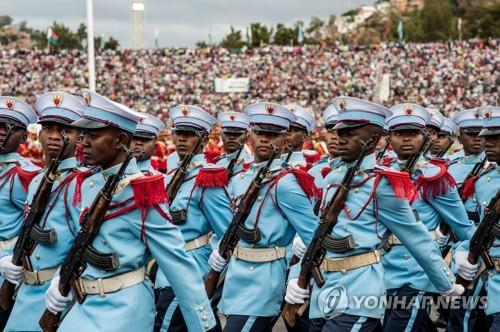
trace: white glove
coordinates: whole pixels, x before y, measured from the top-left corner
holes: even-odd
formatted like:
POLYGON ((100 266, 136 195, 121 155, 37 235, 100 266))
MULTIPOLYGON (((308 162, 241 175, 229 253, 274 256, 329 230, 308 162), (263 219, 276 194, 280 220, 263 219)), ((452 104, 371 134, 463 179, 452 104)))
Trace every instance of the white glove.
POLYGON ((436 240, 437 244, 441 247, 445 246, 448 242, 450 237, 450 234, 445 235, 440 231, 439 227, 435 229, 436 235, 436 240))
POLYGON ((8 255, 10 256, 5 256, 1 258, 0 259, 0 274, 7 280, 11 283, 17 285, 19 285, 19 281, 17 280, 21 279, 22 275, 22 267, 16 265, 12 263, 12 255, 8 255))
POLYGON ((463 251, 458 251, 453 255, 453 259, 456 265, 456 269, 459 276, 466 280, 473 280, 478 271, 480 267, 479 263, 474 265, 469 262, 467 258, 469 252, 463 251))
POLYGON ((298 257, 298 258, 302 258, 304 255, 307 249, 307 248, 300 237, 298 236, 296 236, 293 241, 292 246, 293 251, 294 255, 298 257))
POLYGON ((47 309, 54 314, 61 312, 66 309, 67 304, 75 297, 72 291, 65 297, 61 294, 58 288, 60 278, 58 274, 52 279, 49 287, 45 294, 45 304, 47 309))
POLYGON ((214 249, 211 254, 209 258, 208 262, 210 266, 214 271, 221 272, 226 266, 228 262, 228 261, 223 258, 219 253, 218 249, 214 249))
POLYGON ((284 298, 287 303, 294 304, 302 304, 306 301, 305 300, 309 298, 309 291, 308 289, 304 289, 298 286, 298 278, 294 278, 289 280, 287 287, 285 298, 284 298))
POLYGON ((440 293, 441 296, 446 297, 459 296, 463 294, 465 290, 463 286, 458 284, 456 284, 454 283, 451 287, 451 288, 445 291, 441 292, 440 293))

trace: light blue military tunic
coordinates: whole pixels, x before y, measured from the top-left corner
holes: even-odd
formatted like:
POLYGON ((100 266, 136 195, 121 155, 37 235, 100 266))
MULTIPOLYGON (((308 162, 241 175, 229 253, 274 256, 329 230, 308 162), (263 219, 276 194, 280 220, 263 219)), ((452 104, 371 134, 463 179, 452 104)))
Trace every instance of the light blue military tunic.
MULTIPOLYGON (((281 178, 275 186, 266 194, 270 184, 266 183, 261 188, 256 202, 252 208, 249 216, 245 222, 246 227, 253 229, 256 221, 259 208, 262 204, 258 225, 261 235, 261 240, 253 245, 241 240, 237 244, 242 247, 270 248, 277 247, 287 247, 297 232, 306 244, 310 242, 316 222, 312 204, 310 200, 299 185, 294 175, 288 174, 281 178)), ((220 312, 226 315, 237 315, 269 317, 278 315, 284 297, 286 286, 285 282, 287 267, 285 259, 280 259, 269 262, 261 263, 248 262, 232 257, 228 265, 222 297, 218 307, 220 312)), ((246 191, 257 172, 265 163, 252 164, 248 171, 232 178, 229 187, 229 192, 238 201, 246 191)), ((272 174, 277 175, 282 169, 280 159, 275 159, 271 166, 272 174)))
MULTIPOLYGON (((246 148, 243 148, 239 157, 237 161, 235 162, 233 170, 233 176, 234 176, 244 171, 244 168, 249 166, 253 161, 253 156, 248 152, 246 148)), ((217 166, 228 167, 229 163, 236 157, 237 151, 229 154, 225 154, 221 155, 219 159, 216 163, 217 166)))
MULTIPOLYGON (((37 244, 30 258, 33 270, 37 271, 56 268, 61 264, 75 237, 80 227, 79 223, 80 203, 73 205, 73 199, 76 187, 76 180, 74 176, 71 181, 62 183, 77 167, 76 157, 63 160, 59 166, 58 171, 46 209, 40 225, 44 225, 44 229, 54 229, 57 235, 57 242, 49 245, 37 244)), ((44 295, 50 284, 50 279, 42 285, 29 285, 22 283, 17 293, 16 301, 5 331, 40 331, 39 320, 45 308, 44 295)), ((44 175, 42 172, 34 178, 29 187, 27 200, 30 205, 44 175)))
MULTIPOLYGON (((22 157, 16 151, 11 153, 1 154, 0 159, 0 241, 5 241, 15 238, 18 234, 21 228, 23 221, 23 213, 26 201, 27 191, 22 184, 21 179, 17 174, 9 173, 16 167, 20 167, 21 170, 30 173, 29 177, 34 176, 41 169, 22 157)), ((0 248, 0 258, 12 254, 15 243, 11 243, 10 245, 4 248, 0 248)), ((0 282, 3 283, 4 278, 0 275, 0 282)))
MULTIPOLYGON (((335 253, 327 250, 326 257, 331 258, 345 257, 372 251, 380 248, 385 234, 388 230, 396 235, 408 247, 410 252, 425 269, 432 281, 441 292, 450 288, 454 279, 442 258, 438 249, 432 240, 425 225, 421 222, 416 222, 411 208, 407 200, 396 198, 393 189, 386 178, 383 176, 374 192, 375 178, 368 179, 361 187, 351 190, 344 207, 332 232, 332 237, 341 238, 352 234, 355 241, 355 249, 345 253, 335 253), (346 211, 354 220, 350 219, 346 211)), ((380 318, 385 310, 384 302, 385 296, 384 274, 383 265, 379 263, 343 272, 322 272, 326 284, 320 288, 314 283, 311 297, 310 318, 324 318, 326 314, 333 312, 343 313, 365 317, 380 318), (339 301, 337 306, 332 305, 330 294, 343 294, 345 301, 339 301), (357 307, 355 297, 360 298, 372 295, 375 302, 362 302, 357 307)), ((327 175, 323 189, 323 202, 328 202, 336 190, 334 186, 340 184, 349 165, 340 162, 339 167, 327 175)), ((357 175, 354 180, 354 184, 367 179, 371 170, 377 167, 374 153, 365 158, 357 175)), ((291 273, 292 277, 297 276, 300 268, 294 266, 291 273)))
MULTIPOLYGON (((450 191, 442 195, 425 200, 420 195, 411 205, 415 215, 426 227, 428 231, 432 231, 439 227, 440 222, 443 220, 449 225, 460 241, 466 240, 470 238, 474 232, 475 227, 468 217, 455 186, 450 191)), ((382 262, 385 272, 385 281, 387 289, 398 289, 404 286, 408 286, 414 289, 430 292, 436 292, 438 291, 429 278, 423 269, 404 245, 394 245, 390 251, 384 254, 382 262)), ((421 175, 428 177, 432 177, 440 172, 440 168, 428 162, 422 161, 417 164, 417 167, 412 176, 412 180, 416 179, 421 175)), ((400 167, 404 166, 404 162, 395 162, 392 167, 399 171, 400 167)), ((437 249, 438 247, 437 243, 433 242, 437 249)))
POLYGON ((334 158, 332 159, 328 157, 330 156, 324 156, 312 167, 308 170, 308 174, 309 174, 314 177, 315 181, 315 184, 317 188, 323 188, 324 182, 323 169, 325 168, 329 168, 333 169, 337 167, 337 165, 341 162, 340 158, 334 158))
MULTIPOLYGON (((457 184, 457 187, 461 187, 465 179, 475 166, 476 164, 480 163, 485 156, 484 152, 474 155, 455 157, 453 158, 449 165, 448 170, 455 180, 457 184)), ((468 212, 476 212, 477 205, 473 198, 469 198, 464 202, 465 207, 468 212)))
MULTIPOLYGON (((99 234, 93 242, 94 248, 103 253, 115 252, 118 256, 120 265, 116 271, 106 272, 89 264, 83 274, 84 278, 95 280, 133 271, 143 267, 149 261, 151 253, 156 259, 159 268, 166 276, 180 300, 179 304, 190 331, 203 331, 216 325, 200 276, 194 272, 197 268, 195 262, 184 250, 184 240, 177 226, 172 225, 153 208, 149 208, 146 220, 143 225, 140 209, 135 209, 127 213, 111 218, 102 224, 99 234)), ((109 293, 103 298, 98 295, 87 295, 85 302, 81 304, 76 303, 70 310, 60 326, 59 331, 152 331, 155 314, 155 305, 151 283, 147 279, 143 282, 114 293, 109 293)), ((106 177, 118 170, 120 165, 99 172, 86 179, 82 186, 82 208, 89 207, 106 181, 106 177)), ((132 186, 128 185, 113 197, 114 203, 133 198, 132 186)), ((125 177, 140 173, 134 158, 126 169, 125 177)), ((165 211, 169 208, 161 203, 160 208, 165 211)))

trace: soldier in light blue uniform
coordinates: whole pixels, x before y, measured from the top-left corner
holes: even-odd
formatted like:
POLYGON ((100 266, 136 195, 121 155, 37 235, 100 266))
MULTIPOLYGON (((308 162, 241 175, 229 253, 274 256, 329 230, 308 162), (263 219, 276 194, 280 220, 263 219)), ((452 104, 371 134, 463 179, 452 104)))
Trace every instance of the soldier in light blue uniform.
MULTIPOLYGON (((71 126, 72 122, 78 120, 83 112, 84 104, 79 98, 65 92, 50 92, 37 97, 36 108, 40 116, 39 123, 42 127, 39 135, 47 168, 52 159, 56 157, 63 143, 62 134, 68 141, 68 145, 63 153, 45 212, 40 222, 33 230, 31 236, 36 245, 32 253, 28 258, 32 267, 31 271, 23 270, 23 281, 17 293, 12 313, 4 331, 40 331, 39 320, 45 308, 44 295, 58 267, 62 262, 79 229, 80 196, 75 192, 80 192, 76 185, 78 179, 87 176, 88 172, 83 169, 78 169, 75 154, 76 143, 81 131, 71 126)), ((32 202, 44 175, 43 173, 35 177, 29 187, 27 198, 28 206, 32 202)))
MULTIPOLYGON (((309 314, 311 318, 327 318, 323 331, 374 331, 380 328, 380 319, 384 313, 385 299, 384 271, 382 266, 380 248, 387 232, 392 232, 407 246, 410 252, 422 266, 438 290, 445 295, 457 295, 463 293, 463 287, 454 284, 454 279, 424 224, 415 219, 407 198, 411 184, 406 174, 378 166, 376 164, 374 151, 387 117, 392 113, 383 106, 351 97, 339 97, 333 100, 339 112, 338 123, 335 127, 339 134, 339 154, 343 161, 341 165, 327 176, 323 190, 323 207, 330 199, 343 178, 346 169, 356 161, 361 151, 360 140, 367 144, 370 154, 364 160, 331 235, 330 241, 335 242, 335 247, 325 244, 326 254, 321 266, 325 283, 322 288, 313 282, 309 314), (353 241, 346 241, 348 237, 353 241)), ((292 268, 291 278, 288 284, 285 300, 290 303, 303 303, 309 296, 309 291, 298 287, 297 282, 298 269, 292 268)))
MULTIPOLYGON (((313 115, 310 111, 298 105, 287 105, 286 107, 295 114, 295 120, 291 122, 289 131, 288 132, 289 147, 292 151, 287 164, 292 167, 300 168, 306 171, 313 166, 307 162, 305 155, 308 151, 303 150, 304 143, 310 136, 316 125, 316 122, 313 115)), ((290 151, 284 151, 287 152, 281 156, 282 160, 286 160, 290 151)))
MULTIPOLYGON (((458 138, 463 147, 463 157, 455 157, 449 164, 448 171, 455 179, 458 188, 462 187, 467 176, 477 164, 481 162, 486 157, 484 153, 484 137, 479 136, 483 123, 483 110, 479 108, 462 111, 455 115, 453 119, 459 128, 459 133, 458 138)), ((477 202, 472 198, 466 200, 464 204, 470 219, 476 223, 480 221, 477 210, 477 202)))
MULTIPOLYGON (((23 221, 23 211, 26 200, 28 187, 31 181, 39 172, 40 168, 21 157, 17 151, 21 143, 26 140, 26 130, 28 125, 37 122, 37 114, 28 104, 21 100, 13 97, 1 96, 0 101, 0 217, 0 284, 6 279, 15 284, 21 277, 21 268, 12 263, 12 252, 23 221)), ((9 313, 0 309, 0 328, 3 329, 9 317, 9 313)))
MULTIPOLYGON (((474 184, 474 197, 478 204, 480 218, 484 217, 485 208, 500 189, 500 107, 496 106, 492 106, 483 108, 484 114, 484 119, 483 128, 479 134, 480 136, 485 138, 485 153, 489 162, 493 164, 485 171, 480 176, 474 184)), ((489 331, 494 332, 500 331, 500 229, 498 223, 493 231, 494 240, 491 247, 488 252, 494 264, 494 268, 486 272, 487 280, 486 284, 487 296, 487 305, 485 311, 491 321, 491 326, 489 331)), ((468 262, 467 258, 469 246, 469 241, 465 241, 460 246, 455 253, 453 258, 458 274, 466 280, 472 280, 477 274, 481 264, 472 265, 468 262)), ((481 288, 476 286, 475 293, 481 288)), ((464 330, 469 327, 464 324, 464 330)))
MULTIPOLYGON (((227 323, 223 331, 271 331, 280 311, 284 294, 287 265, 285 259, 286 249, 297 232, 305 242, 309 244, 316 221, 310 196, 313 188, 313 179, 304 172, 293 168, 285 168, 278 156, 272 163, 270 175, 265 181, 259 192, 259 196, 240 232, 240 239, 228 265, 221 302, 218 307, 221 313, 227 316, 227 323), (255 234, 260 231, 260 236, 256 242, 243 234, 255 234)), ((232 179, 229 191, 235 195, 235 201, 239 201, 259 169, 264 166, 272 151, 271 144, 281 150, 287 145, 287 131, 295 116, 289 109, 277 104, 260 102, 250 105, 244 110, 251 120, 250 141, 254 151, 255 160, 248 171, 232 179)), ((213 270, 221 271, 227 263, 215 249, 209 259, 213 270)))
POLYGON ((447 159, 449 160, 451 151, 450 149, 454 142, 454 136, 458 128, 452 119, 444 117, 443 122, 437 136, 437 139, 435 139, 431 148, 431 155, 436 156, 440 156, 440 158, 447 159))
MULTIPOLYGON (((152 285, 145 277, 144 266, 153 254, 161 270, 165 273, 177 295, 181 309, 190 330, 203 331, 214 328, 215 320, 200 276, 192 272, 197 269, 195 262, 184 250, 184 241, 178 227, 170 223, 162 175, 145 176, 138 168, 136 161, 132 159, 126 169, 125 174, 116 190, 109 210, 97 236, 85 254, 86 267, 78 281, 79 288, 87 295, 83 304, 76 303, 67 307, 73 296, 63 297, 58 290, 59 276, 54 277, 46 294, 46 308, 54 313, 68 309, 58 331, 153 331, 155 311, 152 285)), ((84 218, 89 208, 110 175, 116 173, 125 159, 124 147, 129 147, 140 116, 123 105, 114 102, 89 90, 84 90, 86 105, 82 118, 72 124, 84 130, 83 146, 86 164, 96 166, 96 172, 84 180, 81 188, 82 198, 80 219, 84 218)))
POLYGON ((150 175, 159 173, 151 166, 151 158, 155 151, 155 144, 159 134, 161 132, 165 129, 164 123, 158 118, 150 114, 142 114, 146 117, 140 121, 134 134, 134 138, 131 144, 131 149, 137 161, 137 165, 142 173, 150 175))
MULTIPOLYGON (((203 279, 209 270, 208 260, 212 249, 210 243, 210 239, 213 233, 220 238, 232 219, 232 208, 226 191, 227 181, 226 168, 212 165, 208 167, 202 150, 208 141, 208 134, 216 123, 216 119, 198 106, 180 105, 170 110, 170 116, 173 123, 174 142, 180 159, 179 164, 190 153, 198 140, 203 140, 199 150, 194 152, 194 156, 188 168, 188 172, 176 196, 170 204, 170 213, 174 224, 178 226, 186 243, 185 250, 196 262, 196 268, 188 273, 203 279)), ((171 287, 169 277, 165 278, 164 271, 158 271, 155 287, 160 290, 157 305, 157 314, 155 322, 155 331, 174 331, 185 330, 185 322, 189 324, 189 317, 183 316, 179 310, 178 302, 171 287)), ((171 172, 167 179, 168 183, 175 172, 171 172)))
MULTIPOLYGON (((418 163, 410 177, 415 184, 415 196, 412 200, 411 206, 416 217, 424 224, 432 238, 437 239, 436 247, 445 244, 447 239, 439 230, 439 224, 444 221, 448 224, 461 241, 469 239, 474 231, 474 225, 469 219, 456 189, 454 181, 446 170, 446 166, 422 160, 418 163)), ((433 284, 423 268, 396 236, 392 235, 387 239, 386 252, 383 257, 382 261, 385 272, 384 276, 387 292, 392 299, 400 299, 404 296, 422 298, 438 291, 437 287, 433 284)), ((428 110, 416 104, 398 104, 391 108, 392 115, 386 120, 390 131, 389 139, 394 150, 399 157, 389 166, 398 171, 402 170, 408 158, 420 148, 424 141, 425 126, 430 121, 428 110)), ((433 324, 428 315, 430 304, 424 305, 415 303, 404 308, 396 308, 387 310, 384 319, 384 329, 388 331, 415 331, 432 329, 433 324)))
POLYGON ((216 165, 227 168, 230 163, 237 155, 241 144, 245 145, 242 150, 237 160, 234 165, 232 176, 235 176, 243 171, 247 170, 250 165, 253 161, 253 157, 247 148, 246 145, 249 133, 250 121, 249 117, 243 113, 237 112, 222 112, 218 114, 217 118, 221 126, 221 137, 225 153, 221 155, 216 165))
POLYGON ((427 110, 431 116, 430 120, 426 126, 426 132, 430 137, 433 143, 429 147, 428 151, 423 156, 427 158, 432 158, 433 156, 431 151, 433 147, 434 142, 436 142, 438 138, 438 134, 441 130, 441 128, 444 122, 444 116, 437 110, 431 107, 427 108, 427 110))

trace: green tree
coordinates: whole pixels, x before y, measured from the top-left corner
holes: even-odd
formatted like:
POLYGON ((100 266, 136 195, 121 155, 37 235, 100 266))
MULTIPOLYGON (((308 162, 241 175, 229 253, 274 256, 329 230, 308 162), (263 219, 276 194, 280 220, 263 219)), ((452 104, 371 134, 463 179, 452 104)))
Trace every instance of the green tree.
POLYGON ((284 24, 280 23, 276 25, 276 31, 274 35, 273 40, 274 44, 281 45, 292 45, 290 44, 297 45, 298 43, 298 27, 292 28, 286 27, 284 24))
POLYGON ((453 13, 453 8, 448 0, 426 0, 424 7, 421 12, 422 26, 425 33, 425 42, 436 41, 443 41, 456 37, 456 20, 453 13))
POLYGON ((83 47, 85 46, 86 48, 87 34, 87 29, 85 24, 81 22, 75 34, 79 42, 82 46, 83 47))
POLYGON ((227 34, 221 42, 219 46, 230 49, 235 48, 241 48, 243 47, 245 43, 242 39, 242 35, 240 30, 235 30, 233 26, 231 26, 231 30, 229 34, 227 34))
POLYGON ((202 40, 197 42, 195 43, 197 44, 195 44, 197 48, 206 48, 208 47, 208 43, 207 45, 206 41, 202 40))
POLYGON ((309 25, 305 31, 307 32, 305 33, 312 33, 316 31, 325 25, 325 22, 319 18, 317 17, 312 17, 310 22, 309 25))
POLYGON ((58 43, 55 47, 61 49, 83 49, 79 39, 77 35, 62 23, 53 22, 52 28, 55 32, 59 38, 58 43))
POLYGON ((1 15, 0 18, 0 28, 4 26, 11 25, 13 20, 12 17, 11 17, 7 15, 1 15))
POLYGON ((474 38, 476 37, 485 38, 491 37, 494 38, 500 38, 500 24, 497 23, 500 21, 500 4, 490 3, 486 4, 482 4, 470 7, 466 9, 463 18, 463 38, 474 38))
POLYGON ((251 31, 251 46, 255 47, 259 47, 263 44, 269 44, 271 39, 272 31, 272 29, 269 29, 265 26, 260 23, 251 23, 250 27, 251 31))
POLYGON ((109 37, 107 41, 104 43, 103 48, 106 49, 116 50, 120 47, 118 46, 120 45, 118 40, 112 37, 109 37))

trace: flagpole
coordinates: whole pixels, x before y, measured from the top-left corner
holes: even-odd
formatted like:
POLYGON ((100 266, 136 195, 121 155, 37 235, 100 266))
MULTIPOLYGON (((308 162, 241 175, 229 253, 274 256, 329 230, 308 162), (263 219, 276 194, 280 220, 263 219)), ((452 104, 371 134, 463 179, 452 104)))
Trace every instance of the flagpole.
POLYGON ((88 75, 89 89, 95 91, 96 87, 95 76, 95 65, 94 42, 93 18, 93 0, 86 0, 87 20, 87 37, 88 59, 88 67, 89 77, 88 75))

